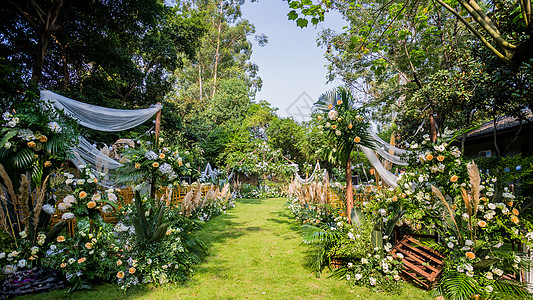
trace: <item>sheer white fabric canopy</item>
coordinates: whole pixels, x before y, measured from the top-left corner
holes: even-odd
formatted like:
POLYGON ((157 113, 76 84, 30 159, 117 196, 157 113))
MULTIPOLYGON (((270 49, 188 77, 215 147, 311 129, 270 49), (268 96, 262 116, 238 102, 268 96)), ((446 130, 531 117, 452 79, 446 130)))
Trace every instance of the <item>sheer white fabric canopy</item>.
POLYGON ((391 145, 384 141, 373 131, 369 130, 370 135, 374 141, 375 149, 373 150, 369 148, 362 146, 359 147, 385 183, 392 187, 397 187, 397 183, 398 177, 394 174, 386 169, 380 160, 377 155, 378 155, 383 159, 392 163, 396 165, 407 166, 408 164, 405 159, 405 155, 409 152, 406 150, 397 148, 391 145))
POLYGON ((300 183, 303 184, 308 184, 314 181, 315 180, 315 176, 321 176, 319 175, 325 176, 327 172, 325 169, 321 174, 320 172, 321 168, 319 162, 317 162, 314 169, 312 174, 305 179, 300 176, 298 172, 298 165, 294 164, 290 165, 293 166, 293 171, 295 175, 296 180, 300 183))
POLYGON ((56 109, 62 110, 76 120, 83 126, 89 128, 100 131, 113 132, 126 130, 137 126, 147 121, 162 108, 160 104, 154 105, 146 109, 128 110, 108 108, 89 104, 70 99, 50 91, 45 90, 41 92, 41 99, 50 101, 56 109))
MULTIPOLYGON (((40 94, 42 100, 49 101, 55 109, 62 110, 68 115, 79 122, 80 125, 99 131, 113 132, 126 130, 137 126, 148 120, 160 110, 162 106, 159 104, 146 109, 131 110, 115 109, 92 105, 73 100, 47 90, 43 90, 40 94)), ((83 137, 79 137, 78 145, 72 148, 72 152, 73 156, 71 160, 77 167, 81 165, 90 164, 93 170, 104 172, 108 174, 105 180, 100 184, 110 187, 114 185, 113 179, 116 170, 123 165, 109 157, 88 141, 83 137)))

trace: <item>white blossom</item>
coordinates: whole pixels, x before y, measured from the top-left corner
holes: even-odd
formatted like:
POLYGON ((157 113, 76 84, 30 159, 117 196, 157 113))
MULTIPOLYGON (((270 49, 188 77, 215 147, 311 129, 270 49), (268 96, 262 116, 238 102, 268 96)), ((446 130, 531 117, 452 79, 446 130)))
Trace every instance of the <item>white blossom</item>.
POLYGON ((69 212, 65 213, 64 213, 62 217, 63 220, 70 220, 74 218, 76 216, 72 213, 69 212))
POLYGON ((52 132, 56 133, 60 133, 62 130, 62 129, 57 122, 50 122, 46 125, 52 130, 52 132))
POLYGON ((373 286, 375 285, 377 280, 375 279, 377 278, 371 277, 369 279, 370 284, 373 286))
POLYGON ((48 204, 46 204, 42 206, 42 210, 46 213, 50 215, 53 215, 55 213, 55 209, 52 205, 48 204))

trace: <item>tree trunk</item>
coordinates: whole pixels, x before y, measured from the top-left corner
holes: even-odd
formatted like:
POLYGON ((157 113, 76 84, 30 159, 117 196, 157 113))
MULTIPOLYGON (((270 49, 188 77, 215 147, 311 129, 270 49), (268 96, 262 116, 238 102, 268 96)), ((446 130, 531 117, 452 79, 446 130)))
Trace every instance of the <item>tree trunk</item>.
POLYGON ((353 206, 353 192, 352 179, 351 158, 348 158, 348 159, 346 163, 346 192, 347 200, 346 204, 347 208, 347 214, 350 224, 351 222, 351 213, 353 206))
POLYGON ((34 83, 38 85, 42 77, 42 73, 44 62, 44 58, 46 54, 47 49, 50 38, 50 33, 44 29, 43 32, 39 33, 39 42, 38 42, 34 57, 34 61, 31 80, 34 83))
POLYGON ((202 74, 202 70, 201 65, 202 64, 198 63, 198 68, 199 82, 200 98, 201 101, 203 98, 203 87, 202 74))
POLYGON ((222 2, 220 5, 220 13, 218 27, 217 40, 217 44, 216 48, 214 65, 213 82, 213 86, 212 97, 213 99, 216 93, 217 76, 217 72, 219 60, 220 41, 222 22, 222 13, 223 11, 222 6, 222 2))
POLYGON ((431 137, 431 141, 434 142, 436 141, 437 137, 437 130, 435 120, 433 114, 434 113, 431 113, 430 118, 430 123, 431 137))

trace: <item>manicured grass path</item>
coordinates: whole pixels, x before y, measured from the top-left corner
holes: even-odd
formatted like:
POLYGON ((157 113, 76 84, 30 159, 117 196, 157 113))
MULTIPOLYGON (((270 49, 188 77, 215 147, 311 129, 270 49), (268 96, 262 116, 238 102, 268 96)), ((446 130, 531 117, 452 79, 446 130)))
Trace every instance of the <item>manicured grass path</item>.
POLYGON ((183 285, 173 285, 161 288, 146 288, 129 290, 125 295, 114 286, 109 285, 98 287, 93 291, 81 292, 69 295, 59 291, 39 296, 40 299, 174 299, 347 299, 431 299, 427 293, 407 285, 401 295, 391 295, 376 293, 364 288, 350 287, 346 282, 327 278, 327 271, 321 278, 317 278, 308 270, 303 267, 304 253, 307 246, 302 244, 298 225, 284 207, 286 199, 239 199, 235 208, 207 223, 196 235, 208 245, 209 251, 206 261, 195 268, 195 275, 183 285))

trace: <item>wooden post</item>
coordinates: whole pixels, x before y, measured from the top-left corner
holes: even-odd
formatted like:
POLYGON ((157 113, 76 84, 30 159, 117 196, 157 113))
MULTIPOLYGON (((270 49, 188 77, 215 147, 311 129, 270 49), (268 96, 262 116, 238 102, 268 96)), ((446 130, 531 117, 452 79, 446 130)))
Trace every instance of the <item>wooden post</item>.
POLYGON ((347 192, 346 190, 347 201, 347 205, 346 203, 347 209, 347 216, 349 220, 350 224, 352 222, 351 217, 351 213, 353 206, 353 195, 352 176, 351 163, 351 159, 349 156, 347 161, 345 169, 346 173, 346 177, 347 183, 346 181, 346 186, 347 192))
MULTIPOLYGON (((160 127, 161 119, 162 109, 160 109, 156 114, 155 132, 155 140, 156 144, 158 144, 160 132, 160 127)), ((159 102, 156 104, 161 105, 161 103, 159 102)))

